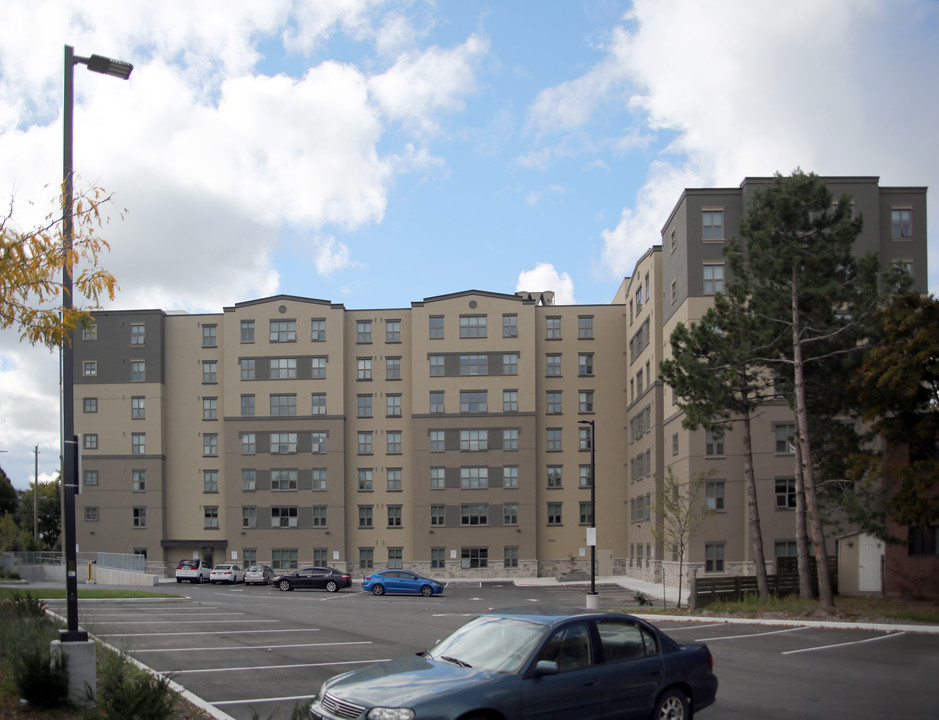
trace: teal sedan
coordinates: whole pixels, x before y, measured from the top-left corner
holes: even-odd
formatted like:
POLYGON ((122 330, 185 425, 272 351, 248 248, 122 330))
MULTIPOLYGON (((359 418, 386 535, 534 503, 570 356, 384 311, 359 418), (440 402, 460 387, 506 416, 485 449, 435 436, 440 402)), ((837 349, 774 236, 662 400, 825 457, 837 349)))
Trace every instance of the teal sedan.
POLYGON ((386 569, 365 576, 363 580, 363 590, 378 596, 388 594, 419 594, 426 597, 442 594, 444 586, 438 581, 423 577, 411 571, 399 569, 386 569))
POLYGON ((463 626, 428 651, 387 662, 373 664, 326 680, 309 708, 310 720, 642 720, 690 720, 693 714, 714 703, 718 684, 711 654, 705 644, 680 644, 651 624, 626 614, 599 613, 558 616, 494 614, 481 616, 463 626))

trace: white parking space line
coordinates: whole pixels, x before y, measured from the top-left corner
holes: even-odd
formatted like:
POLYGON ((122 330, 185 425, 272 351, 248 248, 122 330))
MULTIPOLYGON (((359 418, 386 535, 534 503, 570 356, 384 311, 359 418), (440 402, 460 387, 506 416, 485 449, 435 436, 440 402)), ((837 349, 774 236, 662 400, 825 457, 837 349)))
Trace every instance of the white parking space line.
POLYGON ((228 646, 222 647, 218 646, 195 648, 191 647, 150 649, 134 650, 132 654, 174 652, 201 651, 254 651, 258 650, 269 651, 276 649, 311 647, 345 646, 352 645, 371 645, 373 641, 347 641, 345 642, 288 644, 274 645, 268 644, 256 646, 228 646))
POLYGON ((808 627, 797 627, 780 630, 757 633, 740 635, 720 636, 695 639, 695 642, 709 642, 723 640, 741 639, 766 636, 771 635, 795 632, 811 629, 808 627))
POLYGON ((781 654, 785 655, 803 653, 861 644, 896 638, 907 634, 901 631, 880 636, 856 641, 793 650, 782 652, 781 654))
MULTIPOLYGON (((201 612, 199 613, 147 613, 147 617, 183 617, 188 616, 205 617, 207 613, 201 612)), ((129 614, 125 613, 117 614, 99 614, 95 613, 94 616, 96 619, 109 618, 115 618, 128 617, 139 618, 139 614, 129 614)), ((210 616, 214 617, 238 615, 244 615, 247 613, 241 612, 234 612, 218 613, 212 612, 210 616)))
POLYGON ((289 696, 266 698, 259 698, 240 700, 229 700, 210 703, 216 706, 231 705, 250 704, 272 702, 285 702, 303 700, 313 700, 313 695, 303 695, 299 696, 289 696))
POLYGON ((177 621, 173 620, 167 620, 151 621, 139 620, 117 621, 111 621, 111 624, 132 624, 143 625, 166 624, 172 625, 189 624, 227 624, 248 623, 252 624, 269 623, 276 623, 281 621, 272 619, 262 620, 181 620, 177 621))
POLYGON ((659 629, 666 633, 670 633, 691 630, 698 630, 711 627, 723 626, 723 623, 708 623, 710 624, 696 625, 692 625, 680 627, 674 627, 670 628, 660 627, 659 629))
POLYGON ((346 661, 296 664, 263 666, 250 666, 226 668, 212 668, 185 670, 174 670, 168 672, 172 675, 220 673, 225 672, 272 670, 291 669, 315 667, 334 666, 387 662, 391 660, 389 658, 379 659, 346 661))
MULTIPOLYGON (((153 636, 160 637, 172 637, 192 635, 217 635, 214 632, 193 631, 195 632, 174 632, 170 633, 166 632, 142 633, 96 634, 97 637, 149 637, 153 636)), ((265 633, 269 634, 274 632, 278 633, 301 632, 318 632, 320 628, 295 628, 293 629, 285 629, 241 630, 237 631, 239 636, 250 633, 265 633)))

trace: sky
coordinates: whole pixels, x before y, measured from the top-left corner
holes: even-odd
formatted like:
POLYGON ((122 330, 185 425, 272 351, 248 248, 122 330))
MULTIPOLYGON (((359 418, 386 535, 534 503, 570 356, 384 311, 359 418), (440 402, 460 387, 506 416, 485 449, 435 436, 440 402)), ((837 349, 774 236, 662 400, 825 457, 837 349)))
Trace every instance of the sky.
MULTIPOLYGON (((685 187, 737 187, 744 178, 803 170, 825 175, 878 175, 882 185, 929 186, 928 215, 939 219, 939 3, 935 0, 469 0, 162 0, 156 4, 109 0, 0 0, 0 198, 18 229, 30 229, 56 208, 61 179, 64 46, 131 62, 135 69, 127 82, 75 68, 74 155, 78 190, 100 187, 113 194, 109 223, 100 233, 112 246, 101 264, 117 277, 121 291, 106 307, 213 313, 237 302, 282 293, 328 300, 352 308, 406 308, 427 297, 472 289, 499 292, 554 290, 558 304, 607 304, 645 251, 661 241, 661 228, 685 187)), ((58 471, 59 423, 58 355, 20 343, 17 332, 0 331, 0 463, 18 489, 32 483, 37 445, 40 482, 58 471)), ((930 291, 939 295, 939 257, 935 231, 928 232, 930 291)))

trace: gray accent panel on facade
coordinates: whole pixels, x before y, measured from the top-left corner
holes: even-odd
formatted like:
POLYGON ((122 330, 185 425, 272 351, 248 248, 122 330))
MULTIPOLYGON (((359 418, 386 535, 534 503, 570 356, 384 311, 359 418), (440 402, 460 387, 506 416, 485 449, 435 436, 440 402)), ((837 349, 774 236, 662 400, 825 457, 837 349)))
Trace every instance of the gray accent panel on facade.
POLYGON ((256 454, 263 454, 261 453, 270 454, 270 438, 269 433, 263 432, 259 432, 255 434, 256 444, 256 454))
POLYGON ((459 489, 461 486, 460 467, 445 467, 445 485, 447 489, 459 489))
POLYGON ((256 527, 266 529, 271 527, 271 520, 272 514, 271 507, 267 506, 257 506, 256 521, 256 527))
POLYGON ((458 505, 446 505, 444 513, 445 527, 459 527, 461 520, 461 507, 458 505))
POLYGON ((503 511, 503 504, 490 504, 488 511, 488 525, 491 527, 503 527, 503 522, 504 518, 503 511))
POLYGON ((308 491, 312 490, 312 469, 298 469, 298 489, 301 491, 308 491))
POLYGON ((303 528, 313 528, 313 513, 312 506, 306 505, 304 506, 299 506, 297 511, 298 523, 298 527, 303 528))
POLYGON ((84 340, 82 330, 78 329, 74 334, 74 376, 76 385, 121 383, 131 383, 131 362, 141 360, 145 362, 145 381, 139 384, 164 382, 164 316, 161 311, 143 312, 94 312, 94 323, 97 327, 97 340, 84 340), (145 324, 144 344, 131 346, 130 326, 137 324, 145 324), (92 360, 97 363, 97 374, 93 376, 83 376, 81 363, 92 360))
POLYGON ((256 471, 256 491, 267 491, 271 489, 271 479, 269 470, 262 470, 260 469, 256 471))

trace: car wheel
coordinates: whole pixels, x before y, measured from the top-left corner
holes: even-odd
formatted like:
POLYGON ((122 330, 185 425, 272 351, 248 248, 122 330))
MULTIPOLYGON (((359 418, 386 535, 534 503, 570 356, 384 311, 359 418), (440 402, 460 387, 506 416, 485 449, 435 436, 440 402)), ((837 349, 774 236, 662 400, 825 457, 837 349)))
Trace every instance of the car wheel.
POLYGON ((281 580, 278 586, 280 590, 284 591, 288 591, 292 590, 291 583, 287 580, 281 580))
POLYGON ((652 720, 686 720, 690 718, 689 705, 687 697, 682 691, 673 688, 667 691, 659 698, 652 716, 652 720))
POLYGON ((182 581, 182 579, 180 578, 176 578, 176 582, 179 583, 183 582, 182 581))
POLYGON ((433 595, 433 590, 431 586, 425 585, 420 588, 420 594, 425 597, 429 597, 433 595))
POLYGON ((385 588, 381 584, 377 584, 372 587, 372 593, 377 596, 381 596, 385 594, 385 588))
POLYGON ((328 592, 333 593, 339 589, 337 583, 334 581, 328 581, 325 587, 328 592))

